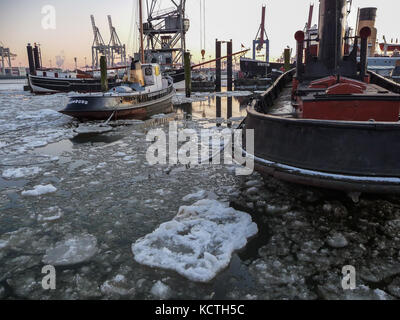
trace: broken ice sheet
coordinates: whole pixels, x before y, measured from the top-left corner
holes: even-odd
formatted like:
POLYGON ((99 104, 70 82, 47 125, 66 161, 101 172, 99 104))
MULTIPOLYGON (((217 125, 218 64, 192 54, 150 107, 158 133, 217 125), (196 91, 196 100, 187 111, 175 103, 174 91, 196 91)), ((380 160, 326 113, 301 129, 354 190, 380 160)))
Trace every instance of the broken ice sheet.
POLYGON ((215 200, 205 199, 197 202, 191 206, 182 206, 177 215, 172 221, 164 223, 152 233, 136 241, 132 246, 132 251, 137 262, 151 267, 156 267, 174 270, 190 280, 198 282, 207 282, 213 279, 220 271, 228 266, 233 252, 242 248, 247 244, 247 239, 257 234, 258 230, 257 226, 248 214, 231 208, 226 204, 215 200))
POLYGON ((89 260, 98 252, 97 241, 96 237, 92 235, 86 234, 78 236, 70 237, 63 241, 59 242, 53 247, 46 250, 46 254, 43 258, 43 263, 55 266, 68 266, 85 262, 89 260))

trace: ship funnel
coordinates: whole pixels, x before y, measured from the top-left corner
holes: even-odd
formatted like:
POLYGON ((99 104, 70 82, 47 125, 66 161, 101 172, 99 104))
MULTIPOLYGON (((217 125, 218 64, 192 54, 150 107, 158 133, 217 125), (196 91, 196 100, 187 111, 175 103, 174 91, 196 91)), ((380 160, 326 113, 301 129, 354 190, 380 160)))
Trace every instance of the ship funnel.
POLYGON ((34 57, 35 67, 36 70, 42 69, 41 68, 40 55, 39 48, 35 42, 33 50, 34 57))
POLYGON ((33 54, 33 49, 30 43, 28 43, 27 48, 28 59, 29 67, 29 71, 31 75, 34 75, 35 73, 35 66, 33 54))
POLYGON ((319 35, 320 41, 318 58, 330 72, 335 73, 340 63, 343 59, 344 51, 344 43, 345 29, 347 14, 347 0, 320 0, 319 25, 319 35))
POLYGON ((368 55, 370 56, 374 56, 376 51, 377 31, 376 27, 375 29, 375 24, 377 12, 377 8, 371 7, 367 7, 369 8, 361 8, 359 13, 359 17, 357 35, 360 35, 360 31, 365 27, 369 27, 371 30, 371 35, 368 39, 368 43, 369 51, 368 55))

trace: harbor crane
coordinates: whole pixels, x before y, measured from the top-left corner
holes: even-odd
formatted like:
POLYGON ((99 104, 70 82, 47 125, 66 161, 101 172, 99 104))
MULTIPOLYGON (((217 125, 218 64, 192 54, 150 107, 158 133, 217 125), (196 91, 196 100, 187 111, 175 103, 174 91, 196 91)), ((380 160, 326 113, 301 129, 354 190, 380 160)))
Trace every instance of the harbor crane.
POLYGON ((6 70, 5 72, 6 64, 7 63, 9 68, 12 68, 12 64, 11 61, 14 60, 17 55, 12 53, 11 53, 9 48, 5 48, 5 47, 0 41, 0 59, 1 69, 0 67, 1 73, 2 75, 6 75, 6 70))
POLYGON ((262 17, 260 26, 256 36, 255 40, 253 40, 253 59, 256 60, 256 54, 260 52, 264 47, 265 45, 265 58, 267 63, 269 63, 269 41, 267 33, 265 28, 266 6, 267 5, 263 5, 262 8, 262 17))
POLYGON ((105 55, 107 59, 110 57, 109 46, 106 45, 97 26, 96 26, 94 17, 95 16, 91 15, 91 20, 94 36, 94 38, 92 48, 92 68, 94 69, 98 69, 99 67, 99 60, 101 55, 105 55))
MULTIPOLYGON (((148 21, 143 23, 143 27, 145 54, 145 58, 146 62, 151 62, 154 58, 162 67, 169 66, 173 67, 178 64, 184 64, 184 53, 186 50, 186 43, 185 36, 189 29, 190 24, 189 20, 185 18, 185 10, 186 0, 169 0, 168 2, 171 7, 166 9, 156 10, 156 7, 160 6, 161 0, 146 0, 148 21)), ((162 2, 166 3, 167 1, 162 2)))
POLYGON ((108 15, 108 20, 110 31, 111 37, 108 45, 109 49, 109 65, 113 67, 116 65, 115 61, 119 56, 119 64, 124 65, 126 65, 127 61, 126 60, 126 46, 122 44, 118 36, 115 28, 112 23, 112 19, 110 15, 108 15))

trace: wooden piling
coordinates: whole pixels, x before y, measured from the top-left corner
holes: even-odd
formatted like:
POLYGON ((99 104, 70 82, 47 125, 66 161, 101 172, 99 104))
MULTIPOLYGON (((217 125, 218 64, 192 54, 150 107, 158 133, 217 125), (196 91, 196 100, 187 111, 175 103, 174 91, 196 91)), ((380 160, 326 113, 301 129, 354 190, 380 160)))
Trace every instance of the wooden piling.
POLYGON ((216 40, 216 81, 216 92, 221 92, 222 83, 221 82, 222 75, 221 72, 221 41, 216 40))
POLYGON ((284 49, 284 66, 285 72, 290 70, 290 60, 291 52, 289 48, 285 48, 287 49, 284 49))
POLYGON ((107 70, 107 60, 105 56, 101 56, 100 59, 100 63, 101 81, 101 91, 105 92, 108 91, 108 87, 107 70))
POLYGON ((192 91, 191 84, 191 63, 190 54, 189 52, 185 52, 184 55, 184 61, 185 79, 185 85, 186 97, 191 97, 191 89, 192 91))
POLYGON ((104 92, 108 91, 108 87, 107 70, 107 61, 105 56, 101 56, 100 59, 101 78, 101 87, 103 92, 104 92))
POLYGON ((233 89, 232 81, 233 75, 233 66, 232 47, 232 41, 231 39, 228 43, 227 41, 227 57, 228 55, 227 62, 227 91, 232 91, 233 89))

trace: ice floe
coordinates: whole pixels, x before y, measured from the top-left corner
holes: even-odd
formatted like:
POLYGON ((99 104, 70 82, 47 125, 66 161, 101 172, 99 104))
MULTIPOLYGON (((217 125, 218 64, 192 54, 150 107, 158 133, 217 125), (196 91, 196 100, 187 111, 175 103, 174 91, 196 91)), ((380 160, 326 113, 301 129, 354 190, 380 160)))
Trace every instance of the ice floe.
POLYGON ((106 133, 111 131, 114 129, 110 126, 106 125, 80 125, 79 127, 74 129, 73 131, 79 134, 95 134, 106 133))
POLYGON ((46 214, 39 214, 37 218, 38 221, 48 222, 53 221, 59 220, 63 215, 63 214, 62 210, 58 207, 51 207, 47 210, 46 214))
POLYGON ((85 262, 89 260, 98 252, 97 243, 97 239, 93 235, 85 234, 84 235, 76 236, 71 237, 63 241, 59 242, 53 247, 47 250, 45 255, 42 261, 43 263, 55 266, 67 266, 85 262))
POLYGON ((152 233, 136 241, 132 246, 132 251, 137 262, 145 265, 173 270, 193 281, 202 282, 207 282, 213 279, 219 271, 228 266, 233 252, 242 248, 247 244, 247 238, 254 236, 259 230, 248 214, 231 208, 227 204, 214 200, 206 199, 197 202, 191 206, 182 206, 177 215, 172 221, 163 224, 152 233))
POLYGON ((329 237, 328 236, 327 243, 328 245, 333 248, 343 248, 347 246, 348 244, 348 242, 346 238, 340 233, 337 233, 333 235, 329 237))
POLYGON ((150 293, 155 297, 161 299, 168 299, 168 298, 170 294, 170 288, 166 285, 160 281, 157 281, 153 286, 151 289, 150 293))
POLYGON ((112 295, 122 296, 127 295, 134 292, 134 288, 131 288, 128 284, 125 276, 123 275, 116 275, 113 279, 109 280, 108 280, 101 285, 100 289, 103 294, 109 295, 114 296, 112 295))
POLYGON ((6 179, 17 179, 21 178, 34 176, 41 172, 41 169, 37 167, 28 167, 24 168, 13 168, 4 170, 2 174, 2 177, 6 179))
POLYGON ((188 202, 196 201, 204 199, 211 199, 215 200, 219 198, 218 197, 214 192, 203 190, 198 191, 198 192, 190 194, 182 198, 183 201, 188 202))
POLYGON ((23 196, 38 196, 42 195, 56 192, 58 190, 53 185, 49 184, 47 185, 41 185, 35 186, 33 190, 24 191, 20 194, 23 196))

